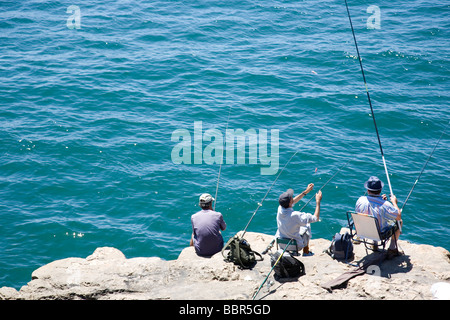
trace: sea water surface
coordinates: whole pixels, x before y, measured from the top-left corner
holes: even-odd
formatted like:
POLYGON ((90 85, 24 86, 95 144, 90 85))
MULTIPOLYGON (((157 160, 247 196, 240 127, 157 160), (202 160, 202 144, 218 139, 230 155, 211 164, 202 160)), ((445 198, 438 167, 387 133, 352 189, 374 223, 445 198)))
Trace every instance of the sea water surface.
MULTIPOLYGON (((353 209, 357 198, 364 193, 364 182, 374 174, 385 182, 384 193, 390 193, 344 1, 279 0, 275 1, 196 0, 192 1, 2 1, 0 5, 0 286, 20 287, 30 281, 32 271, 56 259, 88 256, 98 247, 115 246, 128 257, 153 256, 174 260, 189 241, 192 231, 189 217, 198 210, 198 196, 204 192, 215 194, 219 168, 218 163, 194 163, 194 144, 191 164, 174 162, 172 153, 177 143, 171 136, 180 129, 194 137, 194 124, 201 121, 203 134, 213 128, 226 139, 226 128, 268 132, 267 150, 280 162, 273 175, 260 174, 265 166, 259 154, 250 162, 250 148, 244 156, 245 163, 223 161, 216 205, 228 224, 224 240, 243 229, 289 158, 298 151, 276 181, 247 230, 275 234, 278 195, 290 187, 299 193, 311 182, 317 191, 345 162, 350 161, 322 190, 321 222, 312 225, 313 237, 329 239, 346 224, 346 212, 353 209), (271 139, 271 132, 278 132, 279 150, 271 139)), ((393 191, 402 204, 449 120, 449 50, 450 4, 437 0, 349 1, 350 9, 393 191), (370 5, 378 7, 380 15, 369 9, 370 5)), ((449 133, 443 136, 404 209, 402 240, 450 248, 449 183, 449 133)), ((200 155, 211 142, 200 136, 200 155)), ((303 211, 314 212, 313 199, 303 211)), ((313 196, 313 192, 303 199, 298 208, 313 196)))

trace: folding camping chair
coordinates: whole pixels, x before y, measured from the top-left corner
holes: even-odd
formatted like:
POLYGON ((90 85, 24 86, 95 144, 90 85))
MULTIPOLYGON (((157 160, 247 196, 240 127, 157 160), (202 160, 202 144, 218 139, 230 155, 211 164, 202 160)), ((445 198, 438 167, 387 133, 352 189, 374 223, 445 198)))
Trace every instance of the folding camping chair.
POLYGON ((277 250, 280 249, 284 250, 284 249, 288 244, 290 240, 291 242, 287 248, 286 247, 286 251, 290 253, 294 256, 298 256, 299 254, 298 252, 299 250, 297 242, 295 239, 281 238, 276 238, 276 246, 277 250))
MULTIPOLYGON (((396 225, 394 225, 383 233, 380 230, 378 219, 375 217, 364 214, 357 213, 349 211, 347 213, 347 218, 350 231, 352 238, 356 235, 365 244, 366 249, 375 250, 369 246, 371 245, 375 247, 379 241, 384 251, 387 242, 394 234, 396 229, 396 225), (355 230, 355 233, 353 233, 353 226, 355 230), (371 242, 367 241, 370 240, 371 242)), ((395 242, 395 236, 394 239, 395 242)))

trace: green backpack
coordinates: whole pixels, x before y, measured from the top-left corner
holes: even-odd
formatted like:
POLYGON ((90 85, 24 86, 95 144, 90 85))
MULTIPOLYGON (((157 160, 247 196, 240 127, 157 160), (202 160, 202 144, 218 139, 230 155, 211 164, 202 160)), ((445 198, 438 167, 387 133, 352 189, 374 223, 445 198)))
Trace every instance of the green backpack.
POLYGON ((226 245, 222 248, 222 254, 225 259, 224 260, 228 262, 232 262, 237 265, 242 269, 250 269, 254 267, 258 261, 262 261, 263 257, 257 252, 252 250, 249 244, 246 240, 235 235, 234 237, 230 238, 226 245), (224 251, 230 249, 226 257, 224 251), (257 261, 256 255, 260 257, 257 261))

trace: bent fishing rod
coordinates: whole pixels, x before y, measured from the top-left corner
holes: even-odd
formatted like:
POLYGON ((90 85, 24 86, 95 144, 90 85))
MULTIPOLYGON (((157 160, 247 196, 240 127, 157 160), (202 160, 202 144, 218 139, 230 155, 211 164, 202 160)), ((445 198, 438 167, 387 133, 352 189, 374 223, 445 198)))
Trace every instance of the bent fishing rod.
POLYGON ((380 150, 385 171, 387 180, 389 187, 391 196, 393 194, 392 188, 391 184, 386 163, 382 146, 378 130, 374 112, 372 105, 368 88, 363 67, 362 62, 354 30, 347 2, 347 0, 345 0, 345 3, 350 24, 357 53, 361 71, 365 87, 368 100, 370 107, 373 120, 380 150))
POLYGON ((262 205, 262 204, 280 176, 281 174, 293 158, 298 152, 298 149, 291 157, 279 173, 276 178, 273 182, 269 189, 266 193, 262 200, 258 205, 256 209, 248 222, 241 236, 243 239, 243 237, 245 234, 248 227, 256 214, 258 210, 262 205))
POLYGON ((445 133, 450 122, 449 120, 440 137, 436 143, 433 149, 428 158, 423 166, 421 171, 414 183, 408 195, 407 196, 405 201, 402 206, 401 210, 402 212, 413 191, 421 176, 425 169, 435 150, 437 146, 441 140, 445 133))

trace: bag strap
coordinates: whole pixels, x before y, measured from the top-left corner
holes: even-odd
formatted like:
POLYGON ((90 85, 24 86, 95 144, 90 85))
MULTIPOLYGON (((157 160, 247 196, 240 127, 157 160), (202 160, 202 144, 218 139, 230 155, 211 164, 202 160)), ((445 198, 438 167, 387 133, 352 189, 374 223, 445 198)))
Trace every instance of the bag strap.
POLYGON ((264 259, 261 254, 257 252, 252 250, 252 252, 259 256, 260 258, 261 259, 256 261, 263 261, 264 259))
POLYGON ((237 236, 234 236, 230 238, 227 242, 222 249, 222 255, 226 261, 229 261, 228 256, 226 256, 224 255, 224 251, 228 248, 231 243, 236 237, 237 236))

